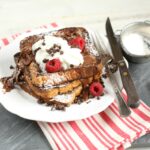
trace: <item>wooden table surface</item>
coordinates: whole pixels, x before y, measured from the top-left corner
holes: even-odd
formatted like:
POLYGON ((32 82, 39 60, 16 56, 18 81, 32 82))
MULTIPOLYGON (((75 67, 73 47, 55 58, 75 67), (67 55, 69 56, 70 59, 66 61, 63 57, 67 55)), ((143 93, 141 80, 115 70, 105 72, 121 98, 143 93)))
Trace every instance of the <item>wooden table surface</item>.
MULTIPOLYGON (((132 22, 139 21, 150 20, 150 0, 112 0, 114 1, 106 0, 73 0, 37 0, 0 0, 0 38, 8 36, 15 33, 22 32, 28 29, 32 29, 41 25, 50 23, 51 22, 57 22, 60 24, 67 26, 86 26, 91 28, 100 30, 102 34, 105 34, 105 21, 108 16, 111 18, 113 26, 116 30, 122 28, 127 24, 132 22)), ((0 104, 0 115, 1 113, 0 122, 0 150, 50 150, 50 146, 48 143, 41 130, 35 122, 26 120, 12 114, 7 111, 0 104)), ((150 85, 150 69, 146 69, 150 66, 150 63, 140 64, 135 64, 129 63, 130 71, 140 96, 150 107, 149 93, 150 85)), ((135 150, 144 149, 150 149, 150 134, 148 134, 134 142, 133 146, 129 149, 135 150)))

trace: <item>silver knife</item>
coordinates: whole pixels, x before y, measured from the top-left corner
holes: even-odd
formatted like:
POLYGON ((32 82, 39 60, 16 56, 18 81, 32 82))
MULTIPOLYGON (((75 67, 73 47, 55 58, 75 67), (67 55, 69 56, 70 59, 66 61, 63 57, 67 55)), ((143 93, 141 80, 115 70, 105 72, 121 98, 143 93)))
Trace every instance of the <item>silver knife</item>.
POLYGON ((118 43, 112 28, 112 26, 109 18, 107 18, 106 25, 106 30, 108 38, 111 48, 114 58, 114 59, 118 64, 119 69, 122 81, 123 86, 126 91, 128 97, 128 101, 127 102, 130 107, 135 108, 139 106, 140 102, 138 94, 134 85, 134 83, 129 72, 129 71, 123 58, 122 50, 120 44, 118 43))

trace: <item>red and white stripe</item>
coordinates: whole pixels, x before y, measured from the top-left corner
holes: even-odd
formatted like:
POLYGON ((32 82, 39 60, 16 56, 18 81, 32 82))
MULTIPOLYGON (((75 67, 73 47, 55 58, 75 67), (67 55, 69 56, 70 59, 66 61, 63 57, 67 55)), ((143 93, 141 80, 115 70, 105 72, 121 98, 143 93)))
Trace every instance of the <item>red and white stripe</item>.
MULTIPOLYGON (((122 150, 130 146, 132 142, 141 136, 149 132, 150 132, 150 108, 145 104, 141 100, 141 103, 139 107, 135 109, 132 109, 132 113, 129 117, 125 118, 120 118, 118 110, 117 103, 114 101, 112 105, 108 107, 105 111, 85 119, 76 121, 72 121, 60 123, 54 123, 38 122, 38 123, 47 139, 54 150, 122 150)), ((17 38, 22 33, 17 33, 19 34, 15 34, 8 38, 3 38, 0 42, 0 49, 7 45, 17 38)), ((41 26, 40 29, 52 29, 59 26, 55 23, 49 23, 51 24, 41 26)), ((25 32, 28 33, 33 31, 31 29, 25 32)), ((126 97, 125 93, 122 94, 126 97)))
POLYGON ((132 142, 141 136, 149 132, 150 132, 150 108, 141 101, 141 105, 137 108, 132 110, 132 113, 130 117, 125 118, 121 118, 119 115, 117 105, 115 101, 111 106, 105 110, 105 111, 85 119, 76 121, 72 121, 63 123, 48 123, 38 122, 42 130, 46 136, 50 143, 53 148, 54 149, 62 149, 67 150, 65 149, 74 150, 78 149, 81 150, 81 149, 88 150, 122 150, 125 148, 129 147, 132 142), (44 128, 43 125, 49 125, 49 128, 44 128), (59 146, 60 147, 56 146, 56 141, 59 146), (50 136, 50 141, 49 139, 50 136))
MULTIPOLYGON (((16 33, 18 34, 14 34, 9 37, 3 38, 0 40, 0 49, 4 47, 5 46, 9 45, 9 43, 10 43, 22 34, 22 33, 16 33)), ((47 29, 51 30, 59 26, 54 22, 46 25, 41 26, 35 29, 47 29)), ((23 33, 30 33, 32 30, 27 30, 23 33)))

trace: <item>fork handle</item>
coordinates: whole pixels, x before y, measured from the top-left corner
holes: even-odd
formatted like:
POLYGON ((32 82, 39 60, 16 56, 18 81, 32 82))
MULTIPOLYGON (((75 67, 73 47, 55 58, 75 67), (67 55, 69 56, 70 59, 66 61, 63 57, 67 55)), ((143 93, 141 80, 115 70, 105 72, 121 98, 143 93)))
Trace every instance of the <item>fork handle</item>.
POLYGON ((135 108, 139 106, 140 100, 139 102, 139 97, 138 95, 132 79, 130 74, 124 61, 123 59, 121 62, 120 60, 118 67, 119 65, 119 69, 122 80, 123 86, 124 87, 126 91, 128 96, 128 100, 127 102, 130 107, 135 108))
POLYGON ((126 117, 130 115, 131 112, 127 104, 126 103, 126 102, 123 97, 122 98, 121 92, 119 88, 116 80, 114 76, 115 75, 110 73, 110 76, 109 76, 111 84, 113 88, 113 90, 115 94, 115 95, 118 105, 119 112, 122 117, 126 117))
POLYGON ((130 115, 131 113, 130 109, 129 108, 121 95, 121 93, 116 89, 115 88, 115 93, 117 97, 117 101, 119 106, 119 112, 122 117, 126 117, 130 115))

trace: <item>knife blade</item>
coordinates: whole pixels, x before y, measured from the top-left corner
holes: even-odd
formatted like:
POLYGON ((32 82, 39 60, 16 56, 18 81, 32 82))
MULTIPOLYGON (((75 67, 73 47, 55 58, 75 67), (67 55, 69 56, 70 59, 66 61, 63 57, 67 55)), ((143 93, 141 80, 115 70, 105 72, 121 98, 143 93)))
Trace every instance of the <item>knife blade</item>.
POLYGON ((118 64, 119 69, 122 81, 123 86, 126 91, 128 97, 128 101, 127 102, 130 107, 135 108, 139 106, 140 102, 138 94, 134 85, 134 83, 129 72, 129 71, 123 58, 122 50, 120 45, 117 40, 113 31, 111 23, 109 18, 107 18, 106 25, 106 31, 111 48, 114 58, 114 59, 118 64))

